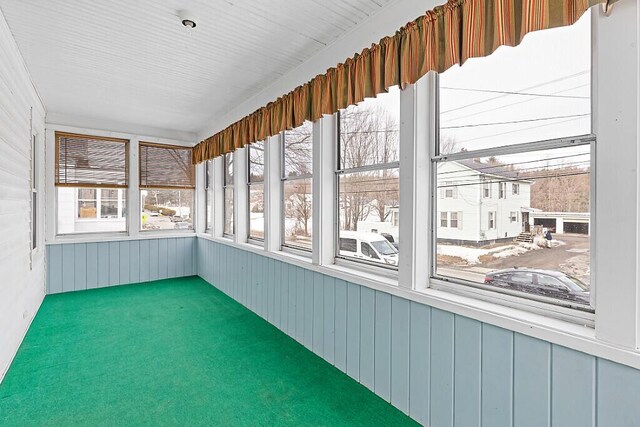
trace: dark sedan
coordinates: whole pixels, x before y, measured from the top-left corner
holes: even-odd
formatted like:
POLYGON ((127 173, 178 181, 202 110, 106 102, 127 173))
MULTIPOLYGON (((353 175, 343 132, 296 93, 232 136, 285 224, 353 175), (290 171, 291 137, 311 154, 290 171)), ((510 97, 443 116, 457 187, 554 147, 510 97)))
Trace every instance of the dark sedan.
POLYGON ((496 271, 487 274, 484 281, 485 285, 493 286, 568 301, 589 305, 590 299, 589 286, 577 279, 558 271, 549 270, 529 269, 514 268, 496 271))

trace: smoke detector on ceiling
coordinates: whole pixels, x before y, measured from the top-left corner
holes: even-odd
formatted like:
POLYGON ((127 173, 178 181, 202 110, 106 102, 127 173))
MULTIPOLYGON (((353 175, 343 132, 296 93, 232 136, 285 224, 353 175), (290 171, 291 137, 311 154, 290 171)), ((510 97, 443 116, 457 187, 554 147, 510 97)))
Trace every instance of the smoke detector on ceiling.
POLYGON ((191 29, 196 27, 196 22, 194 17, 193 14, 188 11, 184 10, 178 11, 178 15, 180 19, 183 26, 191 29))

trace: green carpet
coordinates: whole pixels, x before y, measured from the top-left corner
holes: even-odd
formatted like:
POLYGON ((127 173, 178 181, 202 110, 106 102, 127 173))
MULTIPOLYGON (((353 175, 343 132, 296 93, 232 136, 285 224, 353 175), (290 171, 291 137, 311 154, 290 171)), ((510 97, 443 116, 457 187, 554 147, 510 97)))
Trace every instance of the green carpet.
POLYGON ((413 421, 359 384, 250 311, 197 277, 191 277, 140 284, 53 295, 46 297, 0 389, 0 426, 48 425, 63 426, 92 425, 262 425, 266 426, 299 425, 414 425, 413 421))

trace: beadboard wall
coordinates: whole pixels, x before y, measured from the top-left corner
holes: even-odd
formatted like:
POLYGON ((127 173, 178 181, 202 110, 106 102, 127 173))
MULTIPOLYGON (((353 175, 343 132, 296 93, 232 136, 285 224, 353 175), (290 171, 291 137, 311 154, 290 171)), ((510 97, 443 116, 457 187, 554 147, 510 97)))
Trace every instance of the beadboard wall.
POLYGON ((422 424, 435 427, 450 426, 636 426, 640 425, 640 406, 638 402, 640 371, 583 353, 352 283, 255 253, 203 238, 197 238, 197 273, 214 286, 264 318, 300 343, 422 424))
POLYGON ((51 294, 157 280, 195 275, 197 270, 195 236, 183 237, 95 242, 91 243, 63 243, 47 245, 47 293, 51 294))
MULTIPOLYGON (((37 134, 37 159, 44 159, 44 128, 45 110, 28 73, 16 44, 3 16, 0 11, 0 154, 0 241, 0 382, 4 375, 44 297, 45 272, 43 239, 39 239, 38 249, 31 254, 30 230, 31 220, 31 134, 37 134)), ((41 231, 43 223, 43 208, 36 220, 41 231)), ((39 176, 39 189, 44 187, 43 177, 39 176)), ((38 196, 42 208, 44 200, 41 190, 38 196)))

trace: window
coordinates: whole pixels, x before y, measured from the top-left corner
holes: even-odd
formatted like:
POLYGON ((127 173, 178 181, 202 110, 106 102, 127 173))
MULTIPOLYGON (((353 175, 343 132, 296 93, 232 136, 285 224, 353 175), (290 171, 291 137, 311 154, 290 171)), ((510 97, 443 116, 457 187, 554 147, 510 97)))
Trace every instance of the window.
POLYGON ((367 99, 356 106, 351 106, 338 113, 338 159, 336 171, 338 184, 338 210, 339 238, 350 235, 362 241, 361 247, 364 257, 357 254, 338 251, 337 256, 357 261, 371 261, 377 265, 397 269, 399 240, 399 156, 400 91, 396 86, 384 94, 380 94, 374 99, 367 99), (390 249, 378 254, 372 249, 372 256, 365 255, 363 247, 375 247, 374 242, 386 243, 390 249))
POLYGON ((32 135, 31 154, 31 173, 30 177, 31 197, 31 249, 34 250, 37 248, 37 237, 38 239, 37 230, 38 211, 37 184, 38 173, 37 162, 37 143, 36 136, 32 135))
POLYGON ((283 132, 282 174, 283 196, 283 246, 311 251, 312 247, 312 128, 311 121, 304 124, 294 129, 283 132))
POLYGON ((213 205, 212 207, 213 197, 213 185, 212 174, 213 176, 212 165, 213 161, 208 159, 205 163, 205 204, 206 208, 205 223, 205 231, 210 232, 212 228, 213 212, 212 214, 213 205))
POLYGON ((488 229, 491 230, 495 229, 495 212, 488 212, 488 229))
POLYGON ((126 202, 126 190, 128 186, 128 140, 63 133, 56 133, 56 153, 55 176, 57 211, 57 234, 66 234, 104 232, 123 232, 127 230, 126 202))
POLYGON ((357 251, 357 241, 356 239, 348 238, 341 237, 339 240, 339 249, 340 251, 344 251, 351 252, 355 254, 357 251))
POLYGON ((499 187, 499 199, 503 199, 506 198, 506 187, 507 183, 505 182, 500 182, 498 183, 499 187))
POLYGON ((223 156, 224 173, 223 182, 224 204, 223 211, 224 223, 223 234, 227 236, 233 236, 235 231, 234 216, 234 164, 234 153, 228 153, 223 156))
POLYGON ((484 179, 483 178, 483 183, 482 187, 483 195, 484 198, 491 198, 491 184, 484 179))
POLYGON ((260 141, 248 146, 249 165, 248 178, 248 190, 249 201, 248 205, 249 213, 249 239, 260 240, 264 240, 264 228, 265 224, 264 207, 264 160, 265 158, 264 141, 260 141))
POLYGON ((441 212, 440 215, 440 226, 445 228, 448 227, 448 213, 446 212, 441 212))
POLYGON ((379 257, 373 248, 368 243, 362 242, 361 245, 361 249, 362 255, 366 258, 368 258, 377 260, 381 259, 379 257))
POLYGON ((592 152, 595 136, 591 135, 591 72, 590 18, 588 13, 572 26, 530 33, 518 47, 500 47, 489 57, 468 60, 462 67, 456 66, 439 75, 439 142, 432 160, 436 177, 432 194, 437 196, 433 231, 437 248, 432 275, 449 283, 458 284, 588 311, 594 309, 590 305, 590 238, 588 234, 572 233, 566 226, 569 217, 589 222, 592 201, 590 188, 592 152), (450 228, 443 227, 444 212, 450 212, 450 228), (465 227, 460 227, 461 217, 453 214, 454 210, 466 218, 465 227), (552 231, 552 240, 546 241, 544 233, 548 229, 552 231), (491 189, 498 188, 498 198, 491 198, 491 189))
POLYGON ((195 169, 191 162, 191 148, 142 142, 139 146, 141 214, 141 230, 193 230, 193 214, 195 187, 195 169))

